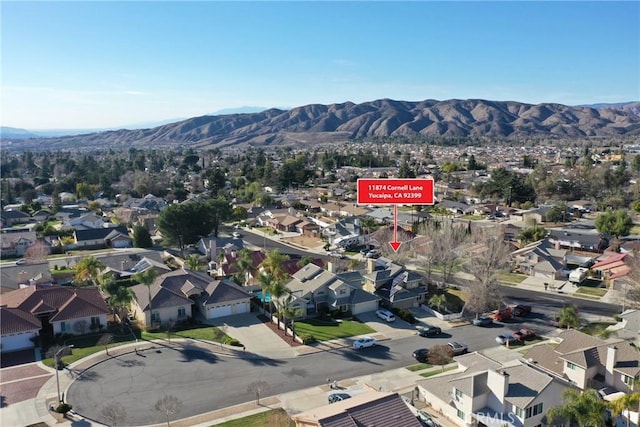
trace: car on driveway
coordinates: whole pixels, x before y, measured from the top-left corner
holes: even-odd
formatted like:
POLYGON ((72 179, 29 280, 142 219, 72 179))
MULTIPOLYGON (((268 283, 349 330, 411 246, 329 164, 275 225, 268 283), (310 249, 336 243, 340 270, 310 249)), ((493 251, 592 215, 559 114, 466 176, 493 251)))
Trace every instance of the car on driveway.
POLYGON ((511 307, 507 307, 497 312, 494 317, 495 320, 500 322, 504 322, 513 318, 513 312, 511 307))
POLYGON ((483 316, 481 316, 473 320, 473 324, 477 326, 482 326, 482 327, 486 326, 490 326, 493 322, 493 319, 483 316))
POLYGON ((376 259, 374 258, 379 258, 381 255, 379 251, 374 249, 369 251, 364 255, 366 259, 367 258, 371 258, 376 259))
POLYGON ((426 363, 428 359, 429 350, 426 348, 422 348, 415 350, 412 354, 412 355, 418 362, 422 363, 426 363))
POLYGON ((330 393, 328 397, 328 403, 334 403, 342 401, 351 397, 352 396, 347 393, 330 393))
POLYGON ((532 307, 528 305, 516 305, 512 310, 514 316, 521 317, 522 317, 526 316, 530 314, 532 310, 532 307))
POLYGON ((358 349, 359 349, 376 346, 377 342, 374 338, 370 337, 364 337, 357 339, 353 344, 353 348, 358 349))
POLYGON ((395 315, 391 312, 387 310, 381 309, 377 310, 376 311, 376 316, 383 320, 387 321, 388 322, 394 322, 395 320, 395 315))
POLYGON ((520 340, 513 335, 508 333, 504 333, 499 335, 495 338, 495 341, 499 344, 504 345, 508 345, 518 343, 520 340))
POLYGON ((421 425, 427 427, 438 427, 438 425, 433 419, 430 415, 423 411, 418 411, 416 416, 421 425))
POLYGON ((448 345, 452 350, 453 355, 455 356, 465 354, 468 352, 468 348, 466 344, 461 343, 457 342, 453 341, 455 342, 449 342, 448 345))
POLYGON ((442 331, 440 327, 432 326, 424 326, 418 333, 420 336, 425 337, 436 336, 442 334, 442 331))
POLYGON ((236 231, 232 233, 232 236, 235 238, 240 238, 242 237, 241 233, 240 233, 236 231))
POLYGON ((328 256, 331 257, 339 259, 344 259, 345 257, 345 255, 344 255, 339 252, 335 251, 332 251, 328 253, 328 256))
POLYGON ((516 338, 521 341, 530 340, 536 337, 536 333, 531 330, 527 328, 523 328, 513 334, 516 338))

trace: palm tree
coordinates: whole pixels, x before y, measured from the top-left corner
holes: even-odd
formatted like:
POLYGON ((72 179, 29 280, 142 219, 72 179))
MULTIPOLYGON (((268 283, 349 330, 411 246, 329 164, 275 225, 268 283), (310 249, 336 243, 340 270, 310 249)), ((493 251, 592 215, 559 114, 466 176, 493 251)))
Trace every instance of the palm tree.
POLYGON ((580 325, 580 318, 576 307, 572 305, 563 307, 560 311, 559 316, 559 323, 560 327, 565 327, 568 329, 572 328, 577 329, 580 325))
POLYGON ((151 285, 159 274, 152 268, 146 270, 133 275, 134 280, 146 286, 148 291, 148 297, 149 301, 148 304, 150 316, 150 325, 153 326, 153 317, 152 304, 151 291, 150 289, 151 285))
POLYGON ((201 271, 201 260, 199 256, 195 254, 191 254, 193 255, 190 255, 185 258, 185 262, 189 269, 195 271, 201 271))
POLYGON ((251 256, 251 251, 245 248, 243 248, 238 252, 238 256, 235 264, 238 271, 242 279, 242 285, 246 285, 247 279, 247 274, 253 266, 253 260, 251 256))
POLYGON ((86 283, 88 282, 94 285, 94 286, 98 284, 98 280, 100 273, 105 267, 103 263, 95 258, 96 257, 90 256, 92 257, 86 257, 76 264, 75 270, 76 270, 75 276, 74 280, 79 283, 86 283))
POLYGON ((124 317, 124 309, 129 307, 134 298, 134 296, 130 288, 123 286, 118 286, 117 290, 113 291, 107 299, 107 303, 114 309, 114 313, 117 313, 121 324, 124 317))
POLYGON ((265 258, 262 263, 262 267, 264 271, 273 275, 276 279, 281 280, 285 279, 287 275, 287 272, 284 267, 284 263, 289 260, 288 256, 280 253, 278 249, 274 249, 267 253, 265 258))
POLYGON ((640 406, 640 392, 633 392, 635 393, 626 394, 616 399, 610 403, 610 408, 613 416, 616 417, 625 414, 626 426, 630 426, 630 409, 638 410, 640 406))
POLYGON ((278 328, 280 325, 280 309, 282 305, 280 299, 288 293, 290 292, 280 280, 276 280, 271 283, 271 288, 270 286, 269 292, 271 296, 271 300, 274 304, 276 308, 277 320, 278 328))
POLYGON ((435 294, 429 299, 428 304, 436 308, 439 312, 442 312, 442 308, 446 307, 447 303, 446 295, 444 294, 435 294))
POLYGON ((563 423, 563 420, 568 420, 570 425, 576 422, 580 427, 595 426, 605 426, 605 412, 608 406, 606 402, 599 396, 596 390, 592 389, 588 389, 583 392, 577 389, 570 388, 564 390, 562 398, 563 403, 548 410, 547 414, 550 424, 557 425, 563 423))
POLYGON ((293 306, 293 296, 290 292, 284 300, 281 310, 281 313, 284 319, 285 327, 285 336, 286 334, 286 320, 289 319, 291 320, 292 341, 294 341, 296 336, 295 331, 295 318, 299 317, 303 315, 302 309, 293 306))
MULTIPOLYGON (((262 293, 263 313, 267 312, 265 307, 266 303, 267 295, 270 295, 270 289, 272 288, 273 284, 276 280, 275 276, 269 273, 263 273, 259 275, 259 279, 261 287, 262 293)), ((269 303, 269 313, 271 319, 271 303, 269 303)))

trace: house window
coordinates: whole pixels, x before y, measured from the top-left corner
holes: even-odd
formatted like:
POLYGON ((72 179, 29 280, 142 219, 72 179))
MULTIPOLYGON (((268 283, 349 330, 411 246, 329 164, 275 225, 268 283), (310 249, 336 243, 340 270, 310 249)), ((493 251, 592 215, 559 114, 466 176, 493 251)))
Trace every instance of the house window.
POLYGON ((464 397, 464 393, 460 390, 459 389, 455 389, 454 396, 455 394, 455 400, 457 401, 464 397))
POLYGON ((186 316, 186 312, 185 308, 182 307, 178 309, 178 317, 184 317, 186 316))
POLYGON ((61 332, 67 332, 71 330, 69 322, 61 322, 61 324, 60 328, 61 332))
POLYGON ((160 322, 160 313, 157 311, 153 311, 151 315, 151 321, 154 322, 160 322))
POLYGON ((464 420, 465 416, 465 413, 459 409, 457 411, 457 417, 464 420))
POLYGON ((577 365, 573 363, 569 362, 567 362, 567 368, 573 370, 575 370, 577 367, 577 365))
POLYGON ((526 409, 525 418, 529 418, 533 416, 535 416, 541 413, 542 413, 543 403, 540 403, 526 409))
POLYGON ((627 386, 632 387, 634 382, 634 377, 629 376, 625 375, 622 375, 622 380, 627 386))
POLYGON ((525 417, 525 414, 523 409, 516 406, 515 408, 516 416, 522 419, 526 418, 525 417))
POLYGON ((339 294, 342 295, 346 294, 346 289, 340 289, 339 294))
POLYGON ((99 317, 91 317, 91 323, 90 328, 93 329, 98 328, 100 324, 100 320, 99 317))

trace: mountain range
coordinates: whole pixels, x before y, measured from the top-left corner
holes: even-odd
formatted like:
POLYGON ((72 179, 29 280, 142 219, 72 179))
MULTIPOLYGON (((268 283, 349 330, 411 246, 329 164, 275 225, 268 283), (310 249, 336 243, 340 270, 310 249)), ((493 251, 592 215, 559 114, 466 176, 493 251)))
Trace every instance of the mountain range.
POLYGON ((179 145, 188 145, 200 148, 247 145, 306 144, 334 141, 388 137, 409 138, 432 137, 465 137, 470 136, 509 139, 536 137, 552 138, 633 136, 640 135, 640 102, 586 106, 569 106, 551 103, 531 104, 509 101, 493 101, 476 99, 428 100, 416 102, 382 99, 358 104, 349 102, 326 105, 313 104, 285 110, 273 108, 258 112, 200 116, 146 129, 119 130, 43 139, 39 138, 17 141, 15 145, 31 146, 35 149, 46 141, 48 149, 107 147, 163 147, 179 145))

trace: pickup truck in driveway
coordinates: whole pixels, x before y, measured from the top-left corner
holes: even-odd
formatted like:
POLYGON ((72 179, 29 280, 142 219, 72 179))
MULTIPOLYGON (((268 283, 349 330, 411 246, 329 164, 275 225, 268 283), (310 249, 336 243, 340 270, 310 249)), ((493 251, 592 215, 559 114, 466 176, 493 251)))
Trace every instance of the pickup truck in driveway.
POLYGON ((507 307, 498 311, 494 316, 495 321, 503 322, 509 320, 510 320, 514 317, 512 308, 511 307, 507 307))

